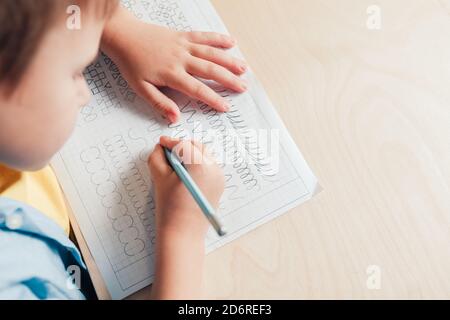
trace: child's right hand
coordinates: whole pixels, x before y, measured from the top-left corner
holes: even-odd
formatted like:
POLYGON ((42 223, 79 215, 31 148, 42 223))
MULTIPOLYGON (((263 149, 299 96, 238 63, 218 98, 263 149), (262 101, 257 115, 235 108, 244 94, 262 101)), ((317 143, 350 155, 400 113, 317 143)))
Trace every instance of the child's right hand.
POLYGON ((202 284, 204 264, 204 241, 209 225, 201 210, 187 189, 167 162, 162 146, 172 149, 176 147, 177 155, 180 155, 187 169, 212 206, 217 207, 224 188, 224 177, 221 170, 208 154, 204 146, 198 142, 176 140, 166 137, 161 137, 160 141, 149 158, 149 166, 155 189, 156 212, 156 228, 157 234, 156 247, 155 280, 152 287, 152 297, 156 299, 196 299, 202 297, 202 284), (188 159, 195 159, 197 164, 186 164, 188 159), (201 158, 203 160, 200 164, 197 160, 201 158))
POLYGON ((182 141, 165 137, 161 137, 160 142, 155 148, 149 159, 149 167, 153 183, 155 188, 156 214, 156 226, 158 237, 162 234, 170 233, 172 236, 181 237, 185 239, 196 239, 203 241, 207 231, 209 224, 198 205, 194 200, 192 196, 168 163, 166 159, 162 146, 172 149, 176 147, 178 155, 181 149, 183 159, 186 167, 190 174, 209 201, 214 208, 217 208, 221 196, 224 190, 224 177, 221 169, 208 153, 203 145, 194 141, 182 141), (195 157, 195 164, 186 164, 186 159, 195 157), (201 164, 196 160, 202 159, 201 164))

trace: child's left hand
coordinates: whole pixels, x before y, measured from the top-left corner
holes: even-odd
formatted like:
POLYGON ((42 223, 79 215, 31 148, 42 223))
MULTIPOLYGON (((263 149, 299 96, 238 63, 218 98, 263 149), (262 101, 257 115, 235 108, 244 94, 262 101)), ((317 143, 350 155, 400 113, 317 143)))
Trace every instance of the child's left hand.
POLYGON ((245 61, 232 57, 219 48, 227 49, 233 47, 235 43, 231 37, 215 33, 195 32, 178 32, 162 27, 141 22, 124 8, 120 8, 107 23, 102 40, 102 49, 115 61, 133 89, 171 122, 176 122, 180 116, 178 106, 157 88, 166 86, 175 89, 195 99, 201 100, 213 108, 222 112, 227 111, 229 107, 226 100, 209 87, 194 77, 216 81, 227 88, 239 92, 246 91, 246 83, 238 76, 245 72, 247 68, 245 61))

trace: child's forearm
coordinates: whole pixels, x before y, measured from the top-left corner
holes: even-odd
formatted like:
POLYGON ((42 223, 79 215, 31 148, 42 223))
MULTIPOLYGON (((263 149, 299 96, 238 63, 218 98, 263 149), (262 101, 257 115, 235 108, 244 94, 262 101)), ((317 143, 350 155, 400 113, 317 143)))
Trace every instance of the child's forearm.
POLYGON ((156 246, 156 269, 155 280, 152 289, 152 299, 199 299, 202 295, 202 285, 205 253, 204 244, 204 235, 181 234, 177 232, 169 230, 163 230, 158 234, 156 246))

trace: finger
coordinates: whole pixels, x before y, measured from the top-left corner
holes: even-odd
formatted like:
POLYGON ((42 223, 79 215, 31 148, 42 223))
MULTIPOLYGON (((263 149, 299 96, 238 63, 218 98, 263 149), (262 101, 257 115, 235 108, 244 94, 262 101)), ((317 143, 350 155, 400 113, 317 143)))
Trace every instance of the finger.
POLYGON ((206 150, 206 146, 200 142, 196 140, 191 140, 191 142, 194 146, 200 150, 202 154, 204 154, 206 150))
POLYGON ((191 143, 201 152, 202 156, 202 163, 209 164, 215 163, 216 161, 214 157, 207 146, 195 140, 191 140, 191 143))
POLYGON ((161 145, 171 150, 171 152, 175 154, 184 164, 197 164, 202 163, 202 152, 196 146, 192 144, 190 140, 183 140, 173 139, 169 137, 160 137, 161 145))
POLYGON ((206 145, 196 140, 191 140, 191 142, 194 146, 200 150, 203 155, 212 159, 214 159, 210 150, 206 145))
POLYGON ((167 162, 165 156, 162 146, 159 144, 157 144, 148 159, 148 164, 150 172, 153 177, 161 177, 165 176, 169 174, 173 171, 167 162))
POLYGON ((180 73, 175 77, 168 81, 168 86, 183 93, 192 98, 200 100, 206 103, 212 108, 221 112, 225 112, 229 110, 230 106, 228 102, 209 87, 197 79, 187 73, 180 73))
POLYGON ((161 136, 160 139, 160 143, 162 146, 167 148, 171 150, 178 144, 182 141, 181 140, 177 138, 173 138, 168 136, 161 136))
POLYGON ((193 32, 188 32, 187 35, 189 40, 194 43, 213 46, 223 48, 232 48, 236 44, 236 40, 230 36, 213 32, 199 32, 195 31, 193 32))
POLYGON ((163 147, 167 148, 177 155, 179 159, 183 160, 185 156, 187 160, 188 158, 189 160, 189 154, 192 153, 191 149, 191 142, 187 140, 183 140, 183 141, 179 139, 170 137, 168 136, 161 136, 160 139, 160 143, 163 147))
POLYGON ((185 140, 183 141, 179 139, 166 136, 160 136, 160 144, 164 147, 168 148, 178 156, 182 160, 184 164, 201 164, 206 162, 204 161, 209 161, 207 164, 211 162, 206 153, 206 149, 204 145, 197 141, 191 140, 185 140))
POLYGON ((179 118, 180 113, 177 104, 161 92, 159 89, 149 82, 143 81, 140 86, 139 95, 157 110, 161 114, 165 117, 172 123, 177 122, 179 118))
POLYGON ((194 57, 192 57, 186 67, 186 71, 191 74, 199 77, 204 79, 213 80, 218 83, 225 87, 240 93, 246 91, 247 87, 245 81, 223 67, 208 61, 204 60, 194 57))
POLYGON ((243 60, 233 57, 222 50, 210 46, 194 44, 190 51, 191 55, 201 59, 207 60, 213 63, 220 65, 229 70, 235 74, 240 75, 247 71, 247 64, 243 60))
MULTIPOLYGON (((180 157, 185 165, 186 165, 188 169, 193 165, 205 164, 207 160, 202 152, 202 149, 198 148, 197 145, 193 144, 191 139, 191 141, 184 141, 184 143, 182 143, 182 153, 180 157)), ((181 144, 179 144, 174 150, 178 148, 181 144)))

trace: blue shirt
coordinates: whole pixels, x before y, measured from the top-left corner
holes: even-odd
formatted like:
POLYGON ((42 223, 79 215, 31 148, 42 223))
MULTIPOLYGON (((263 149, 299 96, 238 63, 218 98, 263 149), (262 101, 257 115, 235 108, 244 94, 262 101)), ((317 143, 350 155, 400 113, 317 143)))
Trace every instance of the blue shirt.
POLYGON ((88 274, 78 250, 66 235, 61 227, 41 213, 31 207, 19 202, 2 197, 0 197, 0 299, 84 299, 84 294, 79 290, 81 281, 88 274))

